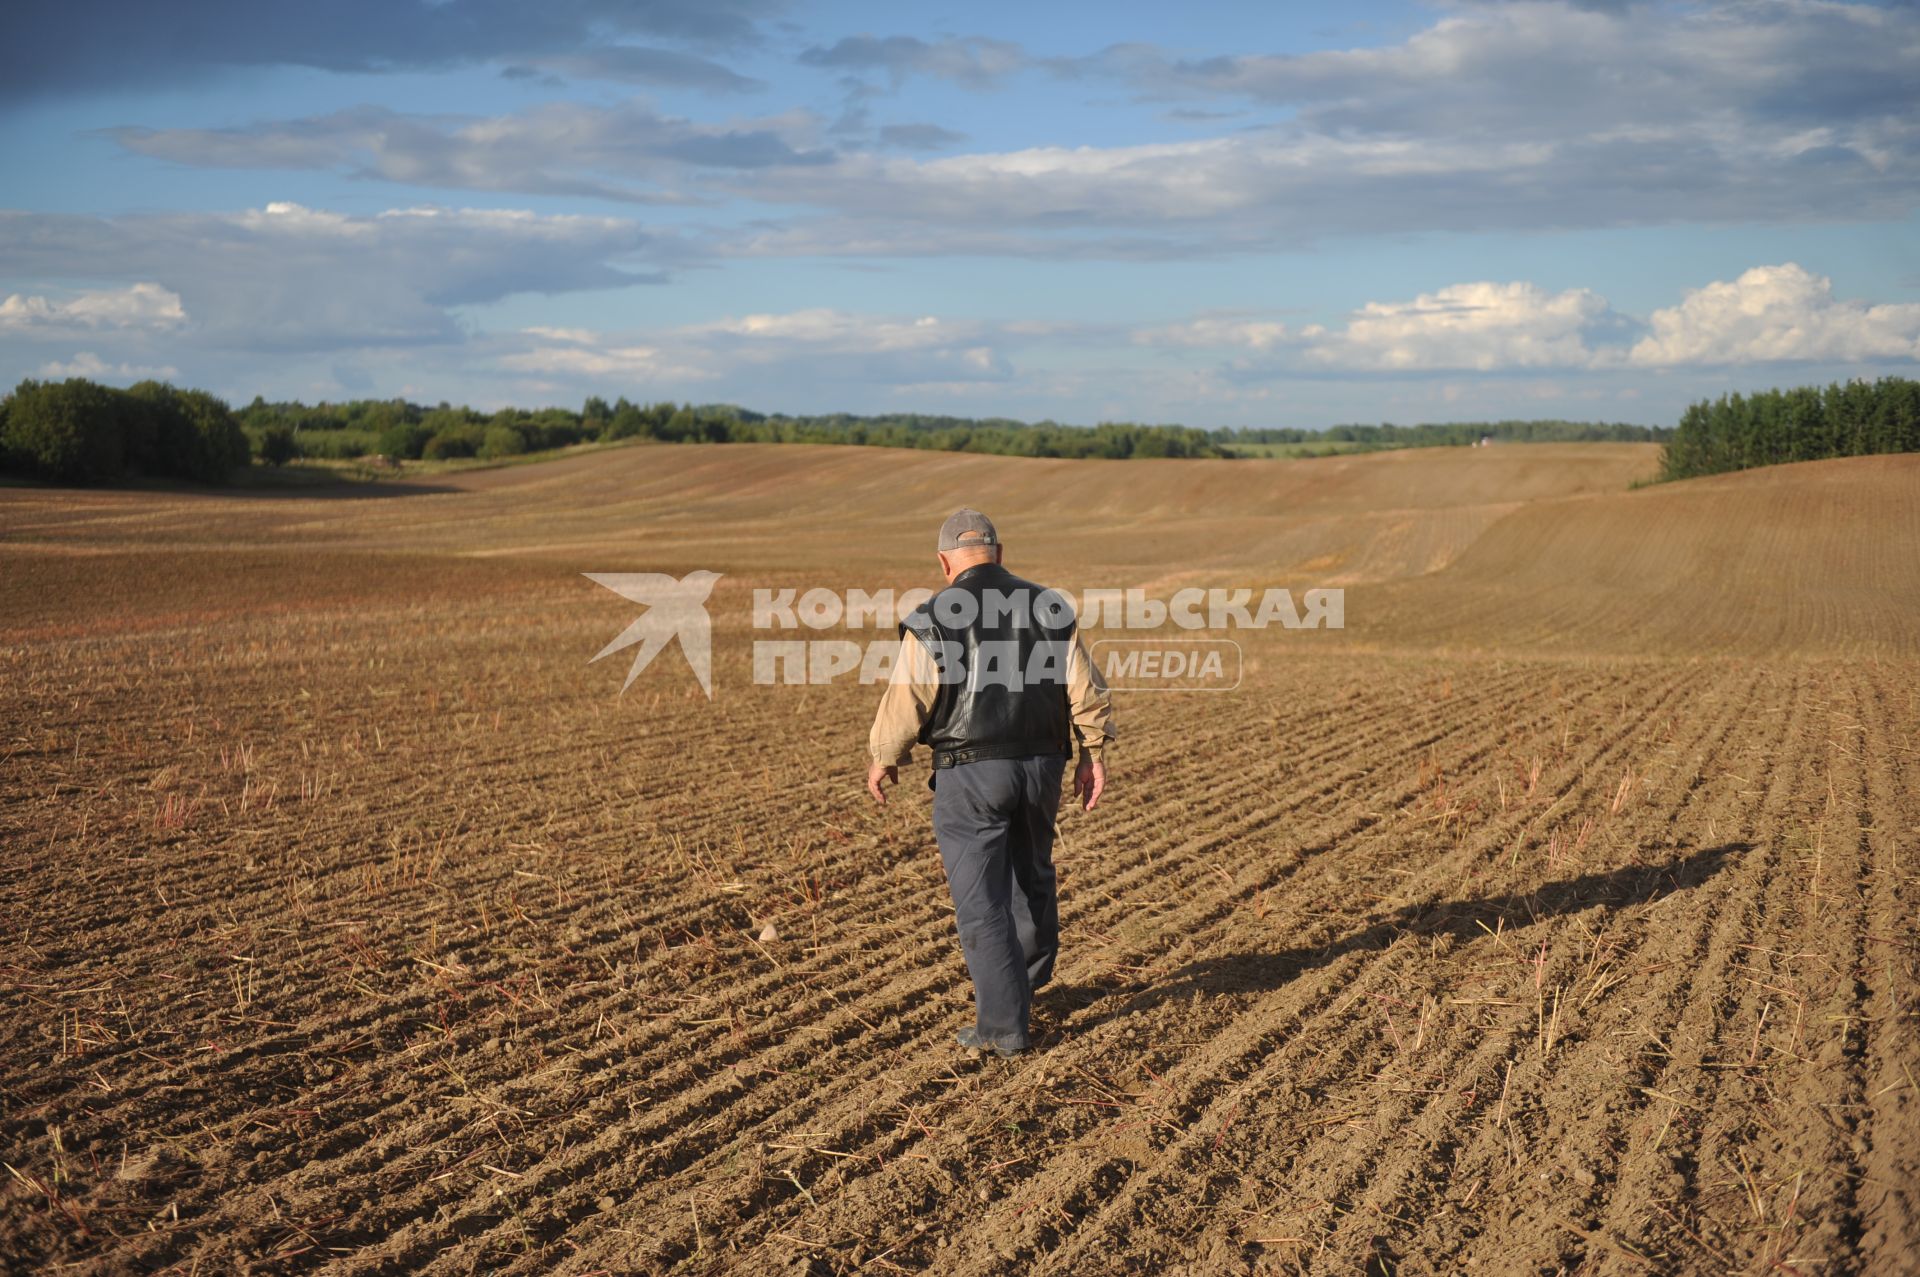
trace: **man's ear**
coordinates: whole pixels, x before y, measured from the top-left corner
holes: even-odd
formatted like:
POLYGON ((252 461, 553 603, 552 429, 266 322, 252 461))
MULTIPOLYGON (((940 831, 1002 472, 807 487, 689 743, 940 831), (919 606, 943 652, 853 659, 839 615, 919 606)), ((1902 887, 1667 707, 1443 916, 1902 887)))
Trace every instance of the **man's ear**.
POLYGON ((1003 562, 1004 545, 997 542, 994 548, 995 552, 993 561, 997 565, 1003 562))

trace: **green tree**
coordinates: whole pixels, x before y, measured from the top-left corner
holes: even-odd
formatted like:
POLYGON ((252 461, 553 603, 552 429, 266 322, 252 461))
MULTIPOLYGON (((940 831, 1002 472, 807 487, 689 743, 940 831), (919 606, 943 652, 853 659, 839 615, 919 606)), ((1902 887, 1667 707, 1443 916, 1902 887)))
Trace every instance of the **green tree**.
POLYGON ((395 460, 420 458, 428 441, 436 437, 419 424, 402 421, 390 425, 378 434, 376 444, 378 452, 395 460))
POLYGON ((1857 381, 1820 388, 1809 387, 1764 391, 1744 396, 1735 392, 1688 406, 1664 447, 1661 477, 1678 479, 1774 463, 1870 453, 1920 450, 1920 382, 1891 377, 1872 383, 1857 381))
POLYGON ((110 389, 76 377, 57 383, 23 380, 10 397, 6 419, 5 451, 30 473, 64 482, 96 482, 121 477, 125 467, 125 437, 110 389))
POLYGON ((690 406, 675 411, 660 429, 659 437, 674 441, 693 441, 699 438, 700 424, 690 406))
POLYGON ((589 437, 600 437, 605 433, 611 420, 613 411, 603 397, 595 395, 586 398, 580 416, 582 433, 589 437))
POLYGON ((244 432, 226 402, 203 390, 176 391, 178 403, 192 427, 195 443, 191 464, 199 473, 181 475, 211 482, 226 482, 234 470, 246 467, 250 460, 250 449, 244 432))
POLYGON ((443 405, 425 413, 420 419, 419 425, 427 431, 429 436, 464 432, 476 422, 466 409, 456 409, 443 405))
MULTIPOLYGON (((244 431, 227 404, 204 390, 181 390, 165 383, 149 380, 135 384, 126 393, 146 409, 152 422, 158 472, 205 482, 226 482, 233 470, 249 464, 251 449, 244 431)), ((139 426, 129 426, 129 439, 138 438, 139 426)))
POLYGON ((527 450, 525 440, 518 430, 510 426, 496 424, 486 427, 478 453, 482 458, 495 458, 519 455, 527 450))
POLYGON ((292 429, 285 424, 272 424, 260 432, 257 452, 261 460, 276 467, 282 466, 299 454, 299 447, 292 429))
POLYGON ((603 433, 605 438, 615 440, 652 434, 649 423, 639 408, 623 397, 616 403, 603 433))
POLYGON ((464 433, 433 434, 423 446, 421 454, 424 459, 433 460, 472 457, 478 452, 475 442, 464 433))

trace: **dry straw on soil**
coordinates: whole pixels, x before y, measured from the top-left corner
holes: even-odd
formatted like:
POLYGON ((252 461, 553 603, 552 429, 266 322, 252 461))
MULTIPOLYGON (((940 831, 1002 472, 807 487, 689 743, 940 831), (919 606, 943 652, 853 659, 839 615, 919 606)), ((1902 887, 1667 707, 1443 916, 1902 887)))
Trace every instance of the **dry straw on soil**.
POLYGON ((0 491, 0 840, 6 860, 0 1251, 9 1266, 89 1270, 1082 1272, 1909 1272, 1920 1240, 1914 979, 1920 701, 1920 465, 1905 457, 1819 463, 1631 492, 1649 449, 1588 445, 1429 451, 1288 463, 1073 463, 812 448, 658 448, 329 496, 0 491), (969 1003, 916 769, 884 812, 862 801, 859 772, 871 688, 751 686, 746 619, 753 585, 926 585, 932 525, 962 501, 992 510, 1021 569, 1066 586, 1345 585, 1346 632, 1247 636, 1247 679, 1236 695, 1127 698, 1109 803, 1061 822, 1066 956, 1037 1013, 1041 1050, 1013 1062, 963 1060, 950 1043, 969 1003), (621 671, 585 662, 631 615, 580 571, 720 569, 712 704, 670 656, 619 697, 621 671))

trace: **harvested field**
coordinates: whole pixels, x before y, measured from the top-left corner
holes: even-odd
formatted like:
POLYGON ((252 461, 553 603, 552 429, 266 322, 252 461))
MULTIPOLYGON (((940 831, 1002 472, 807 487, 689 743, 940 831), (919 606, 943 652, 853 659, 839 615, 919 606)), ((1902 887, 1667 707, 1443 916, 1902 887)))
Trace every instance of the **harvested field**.
POLYGON ((6 865, 0 1251, 12 1268, 71 1271, 614 1272, 1911 1272, 1920 1261, 1920 1046, 1915 1019, 1920 850, 1920 466, 1904 456, 1815 463, 1628 492, 1654 458, 1639 445, 1530 445, 1271 462, 1072 463, 839 448, 654 447, 332 496, 0 489, 0 838, 6 865), (1345 585, 1347 630, 1246 634, 1246 679, 1232 695, 1123 695, 1109 799, 1060 820, 1063 964, 1037 1009, 1040 1049, 1014 1061, 963 1057, 951 1040, 971 1009, 918 765, 883 810, 860 791, 873 687, 753 685, 749 599, 755 586, 926 586, 936 518, 964 501, 995 514, 1015 569, 1062 586, 1345 585), (716 569, 713 701, 670 652, 620 696, 625 660, 586 663, 635 613, 580 572, 716 569))

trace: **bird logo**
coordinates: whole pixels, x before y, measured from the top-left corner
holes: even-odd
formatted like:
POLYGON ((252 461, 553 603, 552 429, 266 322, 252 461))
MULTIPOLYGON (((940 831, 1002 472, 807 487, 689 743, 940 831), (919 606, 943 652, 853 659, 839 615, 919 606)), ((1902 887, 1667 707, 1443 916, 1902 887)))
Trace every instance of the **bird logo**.
POLYGON ((678 637, 683 654, 709 700, 712 696, 711 673, 711 619, 704 605, 721 574, 697 569, 678 579, 662 573, 583 573, 586 577, 630 600, 645 606, 647 610, 590 660, 589 664, 633 644, 640 644, 621 689, 622 693, 670 641, 678 637))

